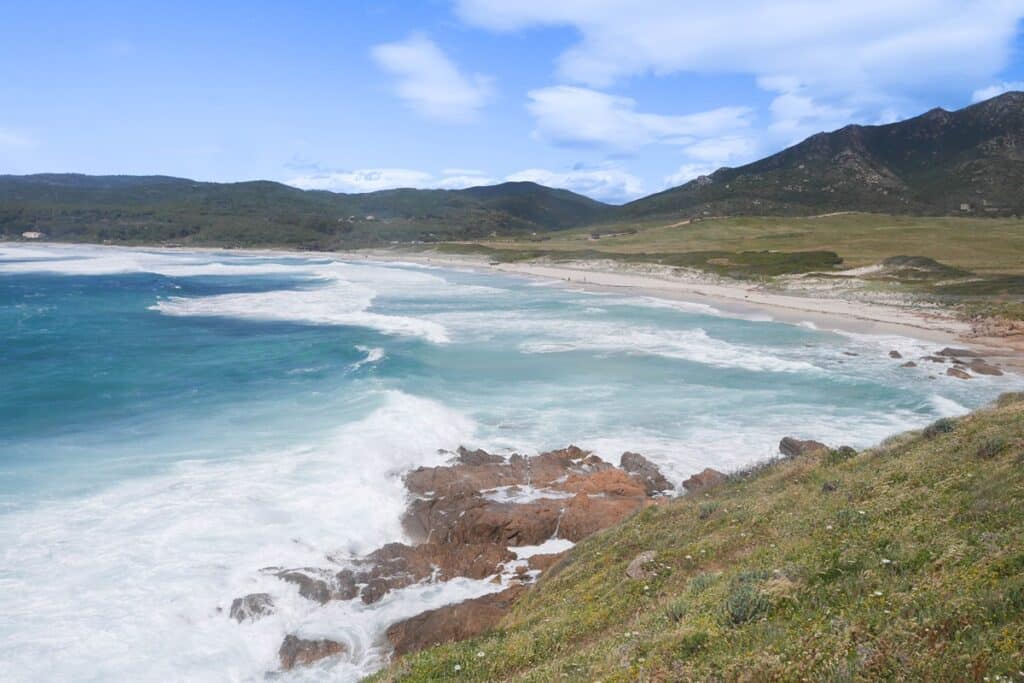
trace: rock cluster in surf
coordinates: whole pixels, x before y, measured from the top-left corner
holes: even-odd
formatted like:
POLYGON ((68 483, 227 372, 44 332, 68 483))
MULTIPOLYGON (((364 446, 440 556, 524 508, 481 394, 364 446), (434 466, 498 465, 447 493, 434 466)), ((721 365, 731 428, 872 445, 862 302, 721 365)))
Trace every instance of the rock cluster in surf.
MULTIPOLYGON (((390 626, 385 634, 395 654, 404 654, 447 641, 469 638, 493 627, 536 578, 560 559, 567 547, 593 533, 613 525, 642 508, 662 500, 675 489, 654 464, 639 454, 625 452, 618 467, 574 446, 529 457, 515 453, 507 458, 480 450, 459 449, 447 465, 414 469, 403 476, 410 498, 402 523, 414 545, 392 542, 367 555, 349 560, 344 568, 267 568, 277 578, 296 585, 301 596, 322 604, 337 600, 360 600, 368 605, 382 599, 387 593, 424 581, 447 581, 457 577, 492 581, 497 589, 493 593, 418 614, 390 626), (554 539, 563 539, 553 552, 543 552, 542 545, 554 539)), ((289 633, 278 652, 283 670, 347 652, 344 644, 328 640, 310 640, 289 633)), ((229 615, 239 621, 259 619, 274 608, 269 594, 253 594, 235 599, 229 615)))

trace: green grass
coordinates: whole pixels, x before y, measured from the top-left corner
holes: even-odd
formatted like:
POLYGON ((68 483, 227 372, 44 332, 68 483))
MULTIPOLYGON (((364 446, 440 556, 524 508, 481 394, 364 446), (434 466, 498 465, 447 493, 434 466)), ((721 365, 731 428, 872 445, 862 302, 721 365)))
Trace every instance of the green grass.
POLYGON ((1024 394, 1004 397, 1000 406, 939 424, 927 433, 906 433, 852 456, 836 459, 826 454, 765 464, 715 489, 652 508, 580 544, 524 597, 496 631, 475 640, 438 647, 400 660, 375 678, 380 681, 556 681, 794 680, 833 681, 914 680, 1020 680, 1024 651, 1024 394), (640 551, 655 550, 657 576, 644 583, 626 578, 625 567, 640 551))
MULTIPOLYGON (((860 213, 844 213, 818 217, 738 217, 707 219, 692 223, 656 221, 640 221, 600 226, 600 233, 636 232, 591 239, 592 229, 586 228, 554 233, 542 244, 545 250, 578 250, 582 248, 624 254, 643 252, 675 253, 719 250, 733 252, 773 250, 788 252, 827 251, 838 253, 847 267, 868 265, 896 255, 926 256, 953 267, 980 274, 1024 274, 1024 220, 1008 218, 923 217, 860 213)), ((506 241, 485 241, 489 246, 513 247, 519 243, 506 241)))

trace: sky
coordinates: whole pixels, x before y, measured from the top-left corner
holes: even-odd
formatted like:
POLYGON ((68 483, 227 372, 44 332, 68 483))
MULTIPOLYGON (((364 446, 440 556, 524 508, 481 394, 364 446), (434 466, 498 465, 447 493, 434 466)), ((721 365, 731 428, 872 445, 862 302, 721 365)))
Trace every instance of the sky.
POLYGON ((303 188, 361 192, 396 187, 454 188, 528 179, 617 203, 677 185, 723 166, 736 166, 766 156, 821 130, 902 120, 938 106, 954 110, 1011 89, 1024 89, 1024 0, 862 0, 846 3, 801 0, 700 2, 637 0, 462 0, 293 2, 64 2, 0 0, 0 174, 67 172, 98 174, 161 174, 224 182, 269 178, 303 188))

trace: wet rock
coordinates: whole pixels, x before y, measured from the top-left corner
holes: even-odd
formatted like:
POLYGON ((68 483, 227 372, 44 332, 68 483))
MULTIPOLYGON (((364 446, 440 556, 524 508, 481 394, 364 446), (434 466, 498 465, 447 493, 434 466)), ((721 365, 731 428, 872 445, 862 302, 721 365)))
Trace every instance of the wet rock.
POLYGON ((937 356, 952 357, 977 357, 981 355, 968 349, 946 347, 936 353, 937 356))
POLYGON ((858 353, 847 351, 843 351, 844 355, 851 356, 857 356, 860 354, 856 354, 858 353))
POLYGON ((468 465, 474 465, 495 464, 504 463, 505 459, 499 455, 491 454, 481 449, 469 450, 464 447, 460 446, 457 452, 459 462, 468 465))
POLYGON ((644 485, 622 470, 612 469, 589 474, 573 474, 568 477, 565 482, 555 484, 553 488, 572 493, 584 493, 592 495, 633 496, 643 496, 647 495, 644 485))
POLYGON ((431 543, 415 546, 391 542, 355 563, 366 568, 359 570, 346 570, 338 575, 345 574, 354 584, 365 584, 358 593, 364 603, 370 604, 379 600, 387 593, 427 579, 445 581, 458 577, 484 579, 501 571, 501 564, 515 559, 515 554, 502 546, 491 544, 437 544, 431 543))
POLYGON ((946 375, 966 380, 971 379, 971 375, 965 371, 955 367, 951 367, 946 369, 946 375))
POLYGON ((925 360, 936 363, 945 363, 947 359, 942 357, 931 355, 922 356, 922 360, 925 360))
POLYGON ((395 624, 388 628, 387 637, 397 656, 417 651, 439 644, 475 637, 495 627, 504 615, 508 613, 516 599, 526 590, 524 586, 513 586, 503 591, 428 611, 395 624))
POLYGON ((638 555, 631 561, 627 567, 626 572, 627 577, 634 580, 647 580, 655 576, 656 572, 652 569, 648 567, 656 558, 656 551, 644 551, 638 555))
POLYGON ((229 616, 240 623, 244 621, 255 621, 262 617, 273 613, 273 601, 271 596, 266 593, 255 593, 234 599, 230 608, 229 616))
POLYGON ((646 494, 653 495, 674 490, 674 486, 665 478, 657 467, 642 455, 630 452, 624 452, 620 459, 620 467, 643 484, 646 494))
POLYGON ((891 350, 889 353, 889 357, 895 359, 902 359, 903 357, 901 353, 897 350, 891 350))
POLYGON ((700 472, 690 477, 682 483, 683 488, 691 492, 715 486, 725 481, 727 477, 725 474, 711 468, 707 468, 700 472))
POLYGON ((913 368, 918 367, 916 363, 912 361, 908 361, 908 362, 901 364, 901 367, 908 368, 913 368))
POLYGON ((343 654, 347 649, 344 644, 327 639, 309 640, 300 638, 291 634, 286 636, 279 650, 279 658, 282 670, 290 670, 297 666, 306 666, 322 659, 343 654))
POLYGON ((990 364, 979 358, 972 361, 969 365, 970 370, 977 374, 997 376, 1003 375, 1003 373, 997 366, 990 364))
POLYGON ((828 446, 820 442, 813 440, 802 440, 791 437, 785 437, 780 441, 779 450, 781 454, 787 457, 794 457, 812 453, 824 450, 828 450, 828 446))
POLYGON ((323 604, 333 599, 350 599, 356 595, 355 585, 339 585, 334 574, 326 570, 313 568, 305 568, 301 569, 287 570, 276 573, 277 577, 287 582, 297 584, 301 597, 323 604))

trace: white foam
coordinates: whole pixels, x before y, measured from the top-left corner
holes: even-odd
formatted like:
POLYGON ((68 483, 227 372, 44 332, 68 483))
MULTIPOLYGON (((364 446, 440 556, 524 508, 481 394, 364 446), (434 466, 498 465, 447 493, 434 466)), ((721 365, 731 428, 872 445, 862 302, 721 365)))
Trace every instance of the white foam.
POLYGON ((359 345, 356 349, 366 354, 365 358, 354 363, 350 366, 352 370, 356 370, 365 365, 377 363, 385 357, 385 352, 383 348, 376 347, 372 348, 359 345))
POLYGON ((517 560, 523 560, 528 559, 536 555, 547 554, 556 554, 564 552, 574 547, 575 543, 566 539, 556 538, 552 538, 538 545, 526 546, 518 546, 509 549, 516 555, 517 560))
POLYGON ((439 448, 473 440, 474 422, 437 403, 390 391, 382 396, 383 404, 366 418, 343 427, 326 442, 228 461, 178 463, 168 474, 122 483, 87 498, 47 503, 5 516, 0 534, 0 681, 70 680, 201 681, 254 680, 277 667, 276 652, 286 632, 320 632, 359 643, 354 660, 342 662, 331 680, 357 680, 379 663, 371 645, 389 618, 495 589, 488 586, 454 584, 438 588, 419 588, 374 607, 336 606, 346 617, 335 621, 317 605, 299 597, 295 588, 259 570, 268 566, 324 566, 326 555, 363 553, 402 536, 399 521, 406 495, 397 474, 413 466, 442 464, 439 448), (225 614, 232 598, 252 592, 270 592, 278 606, 276 614, 252 624, 237 624, 225 614))
POLYGON ((527 485, 520 486, 514 485, 510 486, 502 486, 480 492, 484 498, 496 502, 522 504, 534 502, 543 499, 559 499, 572 498, 574 494, 564 491, 532 487, 527 485))
POLYGON ((386 315, 367 311, 374 298, 374 292, 360 285, 343 281, 334 281, 329 285, 313 289, 277 290, 266 292, 229 294, 201 297, 172 297, 159 301, 150 308, 166 315, 228 317, 251 320, 291 322, 316 325, 341 325, 371 328, 388 335, 418 336, 434 343, 447 343, 450 337, 444 327, 436 322, 406 316, 386 315))

